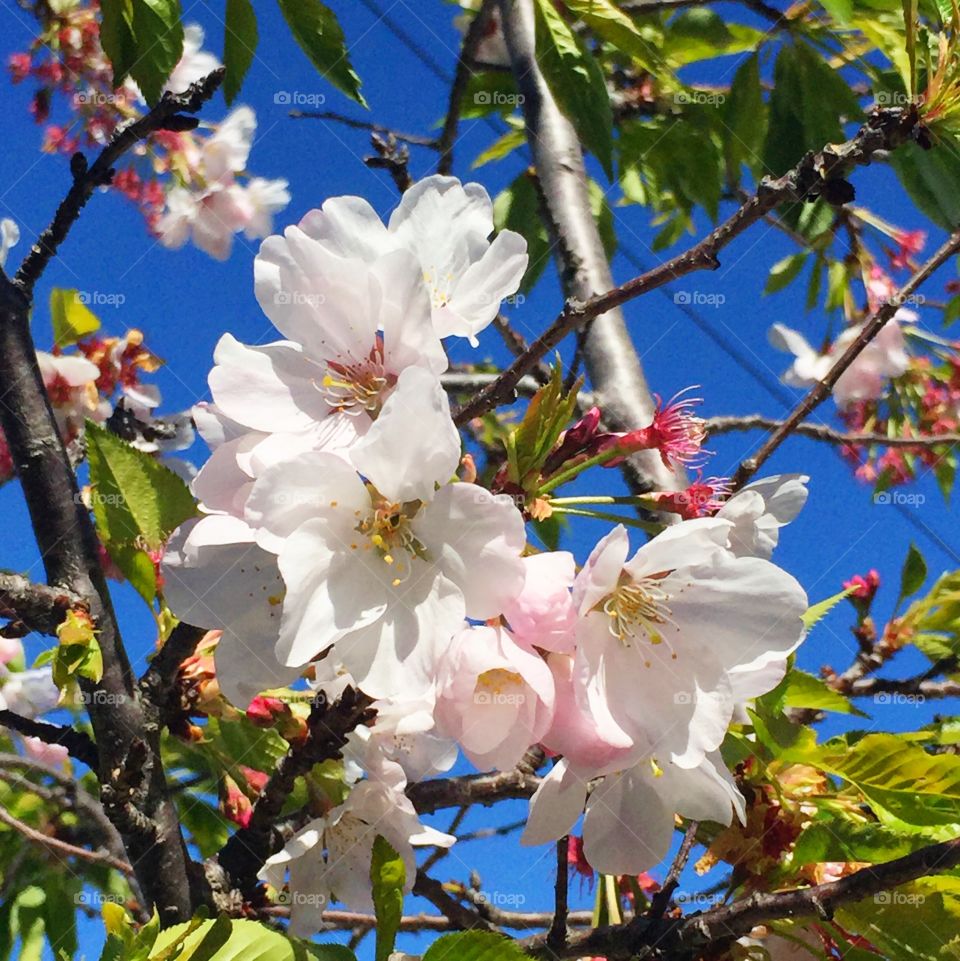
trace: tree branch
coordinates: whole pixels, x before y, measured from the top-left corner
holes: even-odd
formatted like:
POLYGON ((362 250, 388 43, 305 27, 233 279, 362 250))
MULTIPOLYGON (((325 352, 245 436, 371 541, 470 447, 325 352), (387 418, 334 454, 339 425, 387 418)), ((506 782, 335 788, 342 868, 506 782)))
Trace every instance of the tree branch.
POLYGON ((894 315, 902 303, 921 286, 923 282, 960 249, 960 230, 953 233, 926 263, 914 273, 890 300, 880 306, 865 323, 858 336, 838 359, 823 379, 818 382, 794 408, 790 414, 770 435, 754 456, 742 462, 733 479, 733 490, 739 489, 750 479, 806 417, 814 411, 830 394, 840 377, 894 315))
MULTIPOLYGON (((918 448, 960 444, 960 434, 952 433, 914 437, 889 437, 885 435, 872 433, 847 433, 822 424, 798 423, 793 430, 795 434, 838 445, 879 445, 896 448, 918 448)), ((705 423, 709 436, 715 436, 727 433, 755 430, 777 430, 783 427, 785 421, 756 414, 735 416, 722 416, 705 419, 705 423)))
POLYGON ((97 746, 87 734, 72 727, 44 722, 24 717, 8 710, 0 710, 0 724, 26 737, 34 737, 48 744, 63 746, 70 755, 96 771, 99 765, 97 746))
POLYGON ((148 668, 139 681, 138 686, 142 697, 157 713, 161 724, 168 719, 175 707, 176 681, 179 668, 183 661, 193 654, 199 642, 207 632, 182 622, 175 627, 166 641, 153 657, 148 668))
POLYGON ((429 814, 442 809, 476 804, 489 805, 508 798, 530 798, 539 786, 541 778, 530 770, 518 766, 513 771, 471 775, 423 781, 410 785, 406 792, 419 814, 429 814))
POLYGON ((496 926, 473 909, 464 905, 445 891, 441 883, 419 870, 413 888, 413 893, 422 897, 431 902, 447 918, 454 929, 465 930, 477 929, 496 931, 496 926))
POLYGON ((69 592, 33 583, 23 575, 7 572, 0 572, 0 617, 9 618, 22 624, 27 630, 54 637, 58 628, 69 610, 87 606, 81 598, 69 592))
POLYGON ((753 196, 693 247, 621 285, 584 300, 570 299, 553 323, 506 369, 496 383, 488 385, 455 413, 456 422, 461 425, 493 408, 512 401, 518 382, 533 369, 539 359, 559 345, 565 336, 599 315, 692 272, 719 267, 718 254, 724 247, 780 204, 816 199, 828 181, 844 177, 855 166, 869 164, 878 152, 892 150, 908 140, 918 123, 916 109, 910 108, 876 108, 854 137, 840 145, 829 145, 817 153, 808 153, 796 166, 779 178, 763 178, 753 196))
MULTIPOLYGON (((552 239, 564 296, 588 303, 600 291, 610 290, 614 283, 600 234, 592 213, 582 150, 576 132, 555 101, 536 59, 533 0, 499 0, 501 21, 516 83, 522 96, 528 144, 533 155, 548 229, 552 239)), ((614 432, 638 428, 652 422, 655 404, 619 305, 612 303, 578 319, 576 325, 590 321, 583 331, 581 344, 585 369, 605 420, 614 432)), ((663 490, 683 489, 687 484, 681 473, 669 470, 654 450, 632 454, 627 479, 635 492, 652 489, 663 490)), ((552 347, 540 338, 535 343, 543 348, 530 360, 535 361, 552 347)), ((517 386, 518 376, 509 387, 506 396, 517 386)), ((532 369, 532 363, 519 372, 521 376, 532 369)), ((459 412, 464 420, 476 415, 459 412)), ((498 389, 491 385, 491 396, 498 389)))
MULTIPOLYGON (((829 918, 836 909, 925 876, 946 871, 960 865, 960 842, 960 838, 930 845, 896 860, 864 868, 837 881, 778 893, 758 893, 728 905, 678 919, 637 918, 623 925, 609 926, 571 937, 559 956, 565 958, 599 956, 615 961, 625 961, 636 956, 668 958, 672 961, 692 961, 708 949, 714 953, 734 939, 747 933, 757 925, 783 918, 804 917, 829 918)), ((533 957, 557 958, 542 935, 520 941, 521 946, 533 957)))

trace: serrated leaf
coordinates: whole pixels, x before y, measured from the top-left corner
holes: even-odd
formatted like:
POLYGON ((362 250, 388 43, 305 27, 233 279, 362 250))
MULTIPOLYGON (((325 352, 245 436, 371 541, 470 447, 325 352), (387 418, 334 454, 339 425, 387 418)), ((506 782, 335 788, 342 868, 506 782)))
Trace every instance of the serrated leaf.
POLYGON ((515 941, 501 934, 485 931, 468 931, 444 935, 432 943, 423 956, 422 961, 523 961, 528 957, 515 941))
POLYGON ((278 0, 279 7, 296 41, 322 76, 342 92, 363 106, 368 106, 360 91, 361 81, 351 64, 343 31, 333 11, 318 0, 278 0))
POLYGON ((851 746, 829 742, 822 746, 815 763, 825 771, 847 780, 858 788, 881 817, 885 812, 909 824, 925 827, 960 823, 960 757, 944 754, 932 755, 903 737, 890 734, 869 734, 851 746))
POLYGON ((745 164, 752 172, 759 168, 767 121, 767 110, 760 80, 759 57, 755 54, 748 57, 738 68, 731 85, 729 96, 723 107, 723 117, 730 134, 722 139, 726 166, 739 182, 740 165, 745 164))
POLYGON ((136 58, 136 43, 131 26, 132 12, 128 0, 101 0, 100 6, 101 18, 99 38, 103 49, 113 68, 113 76, 112 85, 114 89, 118 88, 129 75, 136 58))
POLYGON ((237 96, 254 57, 258 42, 258 28, 256 14, 251 0, 226 0, 223 61, 225 69, 223 88, 226 103, 231 104, 237 96))
POLYGON ((148 104, 153 105, 159 100, 165 84, 173 70, 182 57, 184 37, 179 0, 130 0, 132 11, 131 25, 136 47, 136 58, 130 66, 130 74, 137 83, 148 104))
POLYGON ((654 70, 660 67, 662 58, 660 53, 644 36, 633 20, 608 0, 565 0, 565 7, 579 18, 599 36, 621 52, 630 57, 649 70, 654 70))
POLYGON ((52 288, 49 304, 55 345, 59 347, 69 346, 78 340, 98 330, 101 325, 99 318, 86 306, 80 293, 75 289, 52 288))
POLYGON ((846 589, 809 607, 801 618, 807 631, 811 630, 815 625, 843 600, 850 595, 852 589, 846 589))
POLYGON ((919 591, 927 577, 927 565, 921 552, 911 542, 901 573, 901 583, 898 604, 919 591))
POLYGON ((613 129, 612 110, 603 72, 595 59, 574 34, 550 0, 535 0, 536 22, 536 56, 547 83, 561 110, 574 127, 585 147, 597 157, 608 178, 612 179, 613 129))
POLYGON ((197 513, 193 496, 182 479, 151 456, 132 447, 101 426, 89 421, 86 430, 94 513, 99 534, 107 545, 132 546, 159 549, 178 526, 197 513))
POLYGON ((524 129, 511 129, 506 132, 478 155, 471 164, 471 169, 476 169, 488 163, 502 159, 525 144, 526 140, 524 129))
POLYGON ((373 845, 370 874, 372 885, 372 895, 377 922, 376 933, 375 961, 388 961, 393 950, 402 915, 406 872, 403 860, 384 837, 377 835, 373 845))
POLYGON ((837 817, 826 821, 815 821, 800 834, 792 854, 792 863, 798 865, 827 862, 848 861, 883 862, 904 856, 930 843, 929 839, 921 835, 903 835, 883 825, 870 822, 851 822, 837 817))
POLYGON ((867 716, 854 706, 850 700, 842 694, 828 687, 824 681, 805 672, 794 669, 787 674, 787 684, 783 694, 783 703, 785 707, 810 709, 831 711, 837 713, 851 714, 863 717, 867 716))
POLYGON ((493 208, 494 223, 497 230, 509 229, 520 233, 527 242, 528 258, 528 267, 520 289, 523 294, 528 293, 534 286, 549 262, 551 254, 549 238, 541 217, 537 192, 531 177, 527 172, 523 172, 495 198, 493 208))

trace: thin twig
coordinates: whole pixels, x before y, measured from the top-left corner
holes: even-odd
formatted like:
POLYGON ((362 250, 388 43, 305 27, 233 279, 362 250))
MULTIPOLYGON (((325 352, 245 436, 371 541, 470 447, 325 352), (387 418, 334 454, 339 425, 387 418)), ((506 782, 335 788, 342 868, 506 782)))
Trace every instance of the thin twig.
POLYGON ((554 951, 558 953, 565 947, 568 935, 568 891, 569 869, 568 858, 569 836, 565 835, 556 841, 555 909, 553 918, 546 940, 547 945, 554 951))
POLYGON ((829 145, 817 153, 808 153, 795 167, 779 178, 763 177, 755 194, 726 220, 690 249, 621 285, 583 301, 570 300, 554 321, 502 374, 498 381, 480 390, 471 400, 456 411, 455 418, 459 425, 513 399, 520 379, 531 371, 540 358, 552 351, 569 333, 608 311, 694 271, 719 268, 718 253, 733 240, 784 202, 799 202, 817 197, 827 181, 844 177, 855 165, 868 165, 879 151, 887 152, 907 141, 918 122, 915 108, 884 108, 874 110, 854 137, 840 145, 829 145))
POLYGON ((444 890, 443 884, 420 870, 417 874, 412 892, 430 901, 450 922, 452 928, 460 930, 496 930, 496 926, 482 916, 477 911, 462 904, 444 890))
MULTIPOLYGON (((813 439, 844 446, 877 445, 900 448, 935 447, 960 443, 960 433, 946 433, 939 435, 925 435, 917 437, 889 436, 873 433, 847 433, 822 424, 798 423, 792 432, 813 439)), ((711 437, 727 433, 754 430, 776 430, 783 427, 785 421, 756 414, 749 415, 712 417, 705 420, 706 430, 711 437)))
POLYGON ((439 143, 437 139, 413 134, 404 133, 374 122, 358 120, 333 111, 305 111, 297 109, 293 109, 288 112, 291 119, 314 119, 335 122, 353 128, 377 133, 414 146, 420 146, 436 150, 439 143))
POLYGON ((21 716, 9 710, 0 710, 0 724, 24 736, 36 738, 47 744, 61 746, 67 749, 68 754, 96 771, 99 763, 97 746, 85 732, 79 731, 70 726, 48 723, 21 716))
POLYGON ((30 631, 53 637, 69 610, 88 607, 82 599, 68 591, 34 583, 23 575, 9 572, 0 572, 0 617, 15 619, 30 631))
POLYGON ((133 874, 133 869, 129 863, 119 859, 108 853, 91 851, 68 843, 37 830, 10 814, 4 807, 0 806, 0 822, 15 830, 28 840, 60 855, 71 857, 91 863, 106 866, 128 875, 133 874))
POLYGON ((687 828, 681 845, 672 863, 662 886, 652 899, 649 909, 646 913, 647 918, 660 919, 668 908, 672 896, 678 885, 680 877, 688 861, 696 840, 696 833, 699 827, 699 822, 691 821, 687 828))

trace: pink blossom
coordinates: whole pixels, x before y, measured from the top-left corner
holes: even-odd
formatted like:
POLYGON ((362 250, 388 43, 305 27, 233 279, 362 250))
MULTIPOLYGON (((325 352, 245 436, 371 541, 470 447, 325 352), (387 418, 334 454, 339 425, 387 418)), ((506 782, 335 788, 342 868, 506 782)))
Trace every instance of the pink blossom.
POLYGON ((28 756, 39 763, 54 769, 61 768, 67 761, 69 754, 67 748, 61 745, 49 744, 34 737, 27 737, 23 739, 24 750, 28 756))
POLYGON ((527 572, 524 587, 520 594, 505 605, 503 613, 514 638, 525 646, 571 654, 574 646, 574 632, 577 617, 570 592, 575 576, 575 562, 572 554, 563 551, 533 555, 522 559, 527 572))

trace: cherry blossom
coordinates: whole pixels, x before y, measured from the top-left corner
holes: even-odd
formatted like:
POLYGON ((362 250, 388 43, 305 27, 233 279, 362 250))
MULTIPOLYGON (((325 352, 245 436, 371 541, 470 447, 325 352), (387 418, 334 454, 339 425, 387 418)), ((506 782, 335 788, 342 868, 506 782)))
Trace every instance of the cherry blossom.
POLYGON ((570 592, 575 576, 575 563, 573 555, 565 550, 528 556, 522 559, 526 570, 523 590, 506 604, 503 613, 514 639, 528 647, 536 646, 545 650, 572 653, 577 615, 570 592))
POLYGON ((368 695, 386 697, 432 672, 436 644, 444 644, 459 628, 465 616, 482 619, 498 615, 507 601, 522 589, 524 570, 520 555, 525 540, 522 517, 509 498, 494 495, 474 484, 449 483, 459 462, 460 444, 445 394, 430 372, 412 366, 401 374, 396 389, 367 433, 351 450, 352 468, 334 454, 306 453, 268 468, 255 482, 245 512, 261 546, 276 553, 286 590, 277 654, 282 664, 302 666, 334 642, 340 659, 368 695))
POLYGON ((517 292, 527 265, 526 241, 517 233, 504 229, 490 242, 494 228, 492 203, 484 187, 473 183, 462 185, 457 178, 436 175, 423 179, 408 189, 386 226, 366 200, 356 197, 333 198, 306 215, 298 226, 300 231, 328 251, 374 264, 391 252, 403 248, 416 256, 431 299, 434 328, 438 336, 458 335, 476 343, 476 337, 495 317, 503 299, 517 292))
POLYGON ((282 888, 288 871, 291 895, 290 934, 302 937, 310 937, 323 927, 323 911, 334 898, 354 910, 370 912, 373 908, 370 880, 370 868, 373 846, 377 836, 383 836, 405 863, 405 893, 412 889, 416 871, 414 846, 451 847, 456 839, 421 823, 412 804, 403 792, 404 778, 397 764, 389 780, 364 780, 354 787, 344 803, 330 811, 328 815, 311 821, 288 841, 282 851, 268 859, 258 876, 278 890, 282 888))
MULTIPOLYGON (((910 359, 907 353, 901 324, 916 322, 915 312, 901 308, 883 327, 840 377, 832 390, 838 408, 844 409, 859 401, 877 399, 882 396, 890 379, 902 375, 908 368, 910 359)), ((823 379, 839 358, 857 338, 863 328, 863 323, 846 328, 824 353, 816 351, 800 333, 781 324, 775 324, 770 331, 770 342, 778 349, 794 354, 795 360, 781 379, 790 386, 809 387, 823 379)))
POLYGON ((183 93, 190 85, 208 75, 221 66, 220 62, 214 54, 203 50, 204 34, 203 28, 196 24, 188 24, 184 27, 183 52, 181 58, 170 75, 164 89, 173 93, 183 93))
POLYGON ((8 218, 4 218, 0 220, 0 268, 5 267, 6 262, 10 249, 19 242, 20 236, 19 228, 15 221, 8 218))
POLYGON ((35 718, 54 709, 58 704, 60 693, 53 681, 51 667, 43 667, 11 672, 5 667, 0 667, 0 709, 7 710, 28 718, 35 718))
POLYGON ((439 730, 456 739, 467 756, 480 771, 491 768, 509 769, 516 765, 528 747, 539 740, 549 727, 554 710, 554 687, 550 669, 538 654, 517 644, 505 629, 484 626, 467 628, 458 634, 444 656, 436 709, 439 730))

